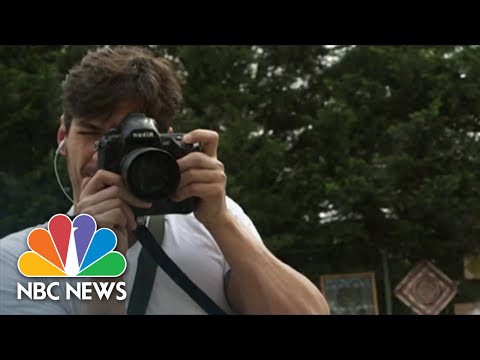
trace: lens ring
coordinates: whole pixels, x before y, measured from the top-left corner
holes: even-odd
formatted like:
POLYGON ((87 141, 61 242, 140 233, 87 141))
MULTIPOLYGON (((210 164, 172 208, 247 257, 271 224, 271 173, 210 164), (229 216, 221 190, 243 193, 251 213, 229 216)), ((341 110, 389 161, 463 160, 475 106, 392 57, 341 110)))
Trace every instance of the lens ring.
POLYGON ((165 198, 173 194, 176 190, 180 181, 180 171, 175 158, 168 152, 153 147, 136 149, 127 154, 122 161, 122 176, 125 183, 131 192, 138 197, 150 201, 165 198))

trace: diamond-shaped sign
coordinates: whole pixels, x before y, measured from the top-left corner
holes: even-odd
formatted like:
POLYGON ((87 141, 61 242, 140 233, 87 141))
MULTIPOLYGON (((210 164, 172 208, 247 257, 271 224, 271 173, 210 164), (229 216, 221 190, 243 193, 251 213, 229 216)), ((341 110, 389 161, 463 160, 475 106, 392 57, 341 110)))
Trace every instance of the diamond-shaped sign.
POLYGON ((452 280, 429 261, 421 261, 411 270, 397 286, 394 292, 395 296, 417 313, 421 315, 435 315, 439 313, 444 309, 457 293, 457 288, 455 284, 452 280))

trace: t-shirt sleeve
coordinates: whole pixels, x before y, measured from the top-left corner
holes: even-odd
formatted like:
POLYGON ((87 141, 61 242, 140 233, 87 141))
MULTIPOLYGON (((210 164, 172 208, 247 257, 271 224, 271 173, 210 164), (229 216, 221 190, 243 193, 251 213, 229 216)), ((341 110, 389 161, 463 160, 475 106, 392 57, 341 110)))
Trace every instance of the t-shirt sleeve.
MULTIPOLYGON (((231 199, 227 197, 227 208, 238 222, 251 232, 258 241, 264 243, 256 227, 251 219, 237 203, 231 199)), ((224 260, 224 276, 228 276, 229 270, 230 272, 230 267, 226 260, 224 260)))

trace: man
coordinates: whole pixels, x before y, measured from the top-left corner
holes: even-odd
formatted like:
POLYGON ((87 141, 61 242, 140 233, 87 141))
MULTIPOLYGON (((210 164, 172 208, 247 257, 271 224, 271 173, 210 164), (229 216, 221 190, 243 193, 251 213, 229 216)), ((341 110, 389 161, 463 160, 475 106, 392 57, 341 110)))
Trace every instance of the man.
MULTIPOLYGON (((59 147, 57 151, 66 158, 73 191, 73 206, 69 215, 89 214, 96 220, 97 228, 110 228, 117 236, 117 250, 126 256, 128 266, 125 273, 117 278, 104 281, 126 281, 126 299, 118 300, 112 296, 108 301, 95 298, 79 302, 47 299, 42 301, 18 298, 16 282, 25 283, 25 278, 18 272, 17 261, 20 255, 27 250, 27 237, 33 227, 8 236, 0 241, 0 313, 39 313, 126 314, 139 263, 142 246, 134 234, 138 224, 132 208, 148 209, 153 205, 136 197, 127 189, 120 174, 98 168, 97 143, 109 129, 119 128, 127 114, 142 113, 156 121, 160 131, 172 133, 172 121, 179 110, 182 98, 178 79, 167 61, 153 56, 147 49, 132 47, 113 47, 89 52, 80 63, 71 70, 63 84, 63 111, 57 137, 59 147)), ((201 151, 192 152, 177 160, 181 176, 177 189, 170 199, 177 203, 193 197, 198 199, 194 211, 188 214, 165 214, 164 233, 161 245, 165 252, 191 280, 226 313, 245 314, 328 314, 328 306, 319 290, 305 277, 275 257, 264 245, 255 227, 248 217, 234 201, 226 196, 226 177, 223 165, 217 158, 218 133, 198 128, 186 134, 181 141, 186 144, 199 144, 201 151)), ((145 314, 205 314, 204 310, 158 266, 145 314)), ((65 292, 65 282, 60 282, 60 290, 65 292)), ((50 285, 53 279, 40 279, 50 285)))

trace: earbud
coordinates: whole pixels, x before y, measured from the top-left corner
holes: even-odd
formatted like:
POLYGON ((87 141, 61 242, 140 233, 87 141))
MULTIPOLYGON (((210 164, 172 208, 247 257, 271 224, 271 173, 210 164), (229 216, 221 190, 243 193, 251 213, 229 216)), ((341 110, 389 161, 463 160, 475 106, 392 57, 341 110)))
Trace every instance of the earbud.
POLYGON ((63 139, 58 146, 57 151, 56 149, 56 154, 59 154, 61 150, 62 146, 63 147, 65 139, 63 139))
POLYGON ((65 139, 63 139, 60 143, 56 151, 55 150, 54 165, 54 169, 57 180, 58 183, 61 189, 65 196, 69 199, 72 204, 74 203, 73 199, 67 194, 60 180, 57 168, 57 161, 58 155, 60 152, 64 144, 65 139))

